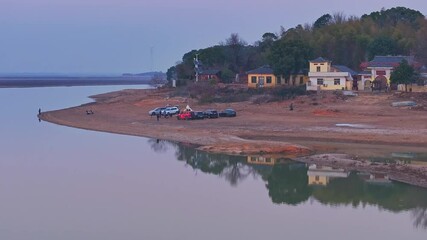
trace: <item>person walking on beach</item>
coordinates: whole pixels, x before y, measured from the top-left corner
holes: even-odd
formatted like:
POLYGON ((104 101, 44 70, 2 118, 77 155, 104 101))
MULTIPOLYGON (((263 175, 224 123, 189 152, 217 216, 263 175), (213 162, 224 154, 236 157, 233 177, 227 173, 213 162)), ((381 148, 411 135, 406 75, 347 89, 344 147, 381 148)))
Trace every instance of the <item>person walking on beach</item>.
POLYGON ((41 112, 41 108, 38 109, 38 113, 40 116, 41 112))
POLYGON ((290 111, 293 111, 293 103, 291 103, 289 107, 290 111))
POLYGON ((157 121, 159 121, 160 117, 160 113, 157 113, 156 118, 157 116, 157 121))

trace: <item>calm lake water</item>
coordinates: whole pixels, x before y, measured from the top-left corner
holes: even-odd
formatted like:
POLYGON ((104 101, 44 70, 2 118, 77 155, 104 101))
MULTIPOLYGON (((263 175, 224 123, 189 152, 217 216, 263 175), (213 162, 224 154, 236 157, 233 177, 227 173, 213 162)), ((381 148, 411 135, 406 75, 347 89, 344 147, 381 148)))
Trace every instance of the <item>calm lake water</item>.
POLYGON ((39 106, 45 111, 77 105, 92 101, 85 96, 129 87, 118 86, 108 87, 94 87, 0 89, 0 240, 38 240, 77 239, 81 240, 150 239, 353 239, 427 239, 427 190, 388 181, 386 176, 382 176, 309 166, 284 159, 263 159, 210 154, 198 151, 190 146, 152 139, 80 130, 38 121, 36 117, 39 106))

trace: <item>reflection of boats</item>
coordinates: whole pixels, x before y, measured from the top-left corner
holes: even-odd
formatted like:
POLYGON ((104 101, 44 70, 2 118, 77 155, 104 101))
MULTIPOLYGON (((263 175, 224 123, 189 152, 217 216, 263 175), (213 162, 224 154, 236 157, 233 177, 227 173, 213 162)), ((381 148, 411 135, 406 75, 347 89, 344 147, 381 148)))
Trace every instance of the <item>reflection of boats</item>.
POLYGON ((323 166, 318 166, 315 164, 311 164, 313 165, 310 165, 307 172, 308 180, 308 184, 311 185, 319 185, 324 186, 328 185, 329 181, 334 178, 345 178, 349 176, 349 172, 348 172, 343 169, 336 168, 323 166))
POLYGON ((393 182, 389 179, 388 175, 384 174, 374 173, 375 174, 367 173, 359 173, 358 175, 364 180, 368 183, 375 184, 390 184, 393 182))
POLYGON ((288 162, 287 159, 283 158, 266 157, 262 156, 248 156, 247 158, 247 162, 248 164, 261 165, 271 165, 287 163, 288 162))

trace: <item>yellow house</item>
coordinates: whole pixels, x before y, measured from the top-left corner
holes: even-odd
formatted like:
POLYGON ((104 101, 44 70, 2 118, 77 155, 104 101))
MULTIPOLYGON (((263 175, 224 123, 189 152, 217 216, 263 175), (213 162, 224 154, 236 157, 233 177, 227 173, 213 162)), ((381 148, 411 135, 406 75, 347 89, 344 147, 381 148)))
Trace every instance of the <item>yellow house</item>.
POLYGON ((247 72, 248 76, 248 87, 251 88, 273 87, 280 86, 297 86, 304 85, 309 81, 308 76, 303 73, 302 71, 298 74, 287 77, 279 76, 275 76, 272 68, 267 65, 261 67, 247 72))
POLYGON ((274 74, 272 69, 267 65, 261 67, 247 72, 248 76, 248 87, 251 88, 272 87, 276 86, 277 84, 277 78, 274 74))
POLYGON ((309 79, 307 83, 307 90, 315 90, 313 91, 322 90, 341 90, 352 89, 353 81, 352 73, 355 72, 348 68, 348 70, 341 70, 343 66, 332 66, 330 61, 320 57, 311 61, 308 75, 309 79))

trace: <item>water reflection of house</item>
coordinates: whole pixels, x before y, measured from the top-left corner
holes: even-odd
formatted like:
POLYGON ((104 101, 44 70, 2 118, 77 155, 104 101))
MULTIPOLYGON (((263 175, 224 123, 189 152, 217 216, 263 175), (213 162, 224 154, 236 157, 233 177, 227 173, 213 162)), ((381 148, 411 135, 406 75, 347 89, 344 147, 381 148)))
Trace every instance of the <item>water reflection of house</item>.
POLYGON ((285 163, 288 161, 284 158, 279 158, 260 156, 248 156, 247 158, 247 162, 248 164, 261 165, 272 165, 285 163))
POLYGON ((368 183, 377 184, 391 184, 392 182, 389 178, 389 176, 385 174, 377 173, 359 173, 358 175, 364 180, 368 183))
POLYGON ((331 179, 338 178, 345 178, 349 176, 349 172, 348 172, 343 169, 336 168, 323 166, 318 166, 314 164, 310 165, 307 172, 308 180, 308 184, 311 185, 317 185, 324 186, 328 185, 331 179))

